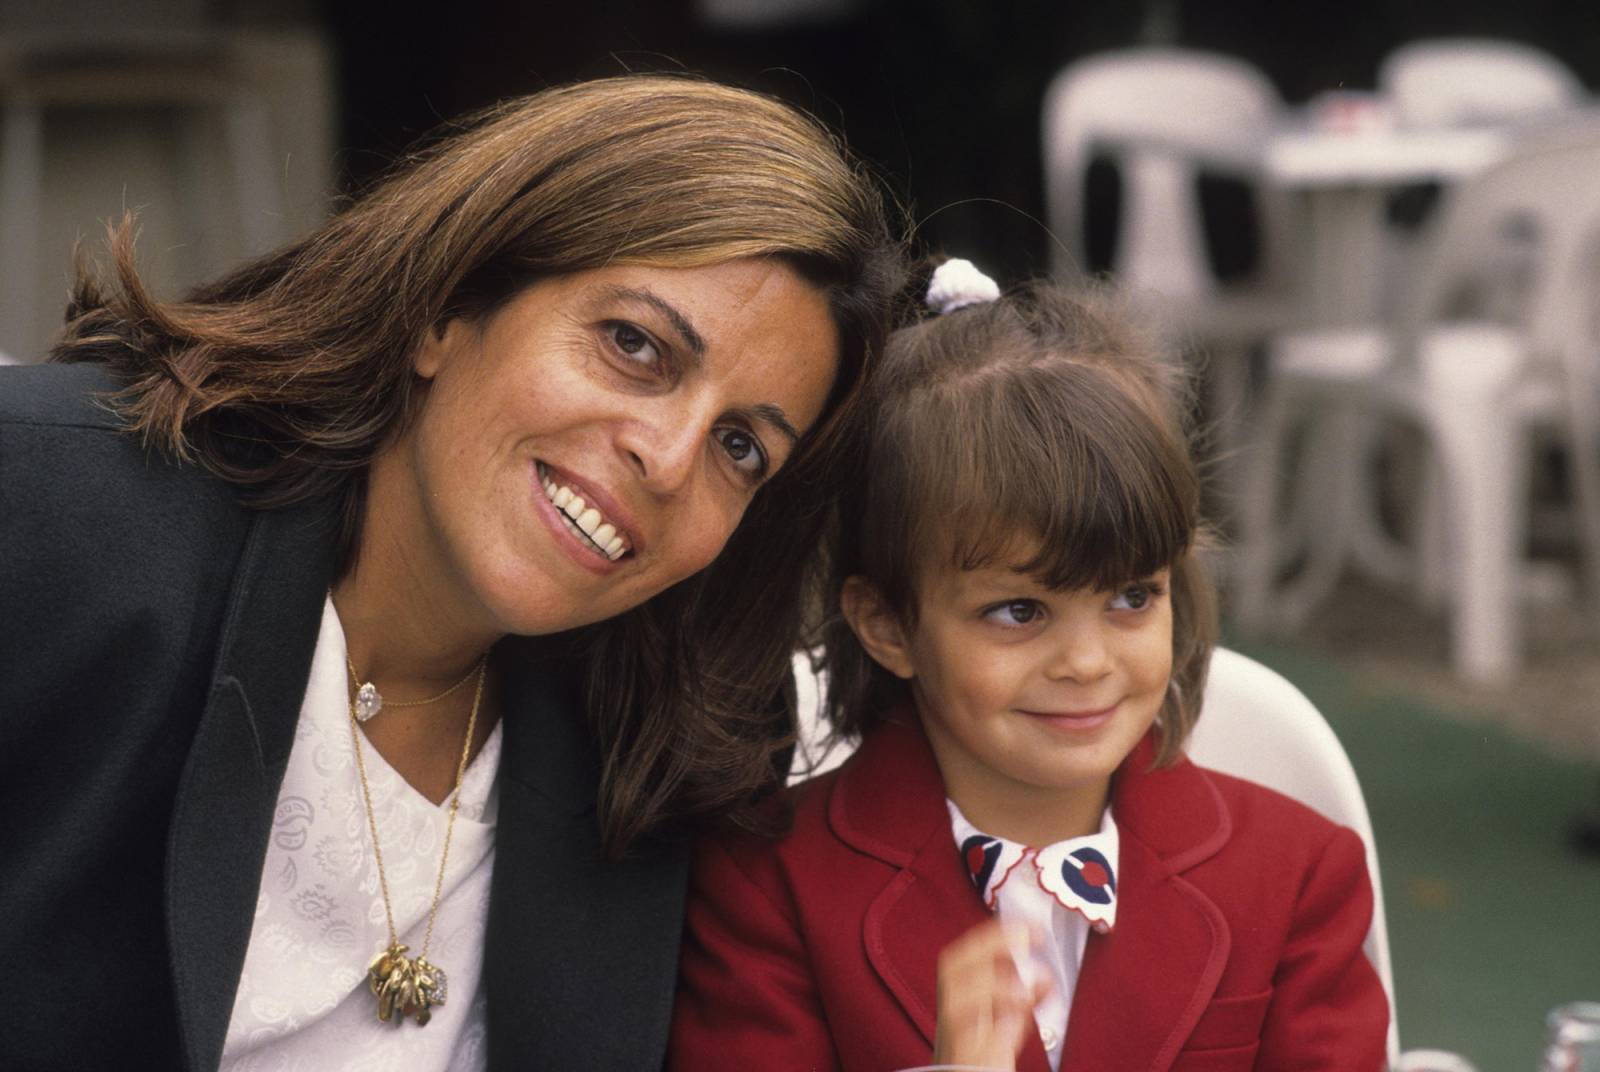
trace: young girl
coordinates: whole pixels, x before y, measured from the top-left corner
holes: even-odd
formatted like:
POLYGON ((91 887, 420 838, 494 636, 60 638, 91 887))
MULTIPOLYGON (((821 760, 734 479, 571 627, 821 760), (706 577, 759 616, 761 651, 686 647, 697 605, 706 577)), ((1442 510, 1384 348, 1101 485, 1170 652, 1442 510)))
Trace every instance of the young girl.
POLYGON ((832 632, 826 637, 827 711, 836 732, 862 739, 847 765, 798 789, 792 831, 777 842, 738 832, 701 846, 695 863, 671 1055, 679 1069, 898 1069, 929 1062, 1059 1072, 1165 1069, 1381 1069, 1388 1008, 1378 977, 1361 952, 1373 904, 1360 838, 1273 791, 1191 765, 1182 753, 1197 714, 1216 629, 1213 596, 1195 555, 1201 532, 1198 478, 1181 428, 1176 373, 1098 300, 1035 284, 993 301, 993 285, 969 267, 943 267, 929 293, 940 314, 895 335, 877 382, 876 416, 858 490, 843 504, 832 632))

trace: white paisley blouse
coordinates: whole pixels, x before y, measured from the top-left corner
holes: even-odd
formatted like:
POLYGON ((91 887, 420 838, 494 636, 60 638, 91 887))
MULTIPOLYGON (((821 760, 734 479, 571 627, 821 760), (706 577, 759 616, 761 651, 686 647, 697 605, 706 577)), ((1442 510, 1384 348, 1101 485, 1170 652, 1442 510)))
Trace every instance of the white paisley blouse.
MULTIPOLYGON (((446 1000, 423 1028, 413 1021, 381 1024, 365 978, 368 964, 388 943, 383 902, 352 747, 347 704, 345 638, 331 600, 327 601, 292 750, 277 802, 248 950, 224 1045, 222 1072, 363 1072, 399 1068, 414 1072, 465 1072, 485 1068, 485 1019, 480 977, 492 868, 501 730, 498 725, 465 774, 429 959, 449 976, 446 1000)), ((364 741, 362 745, 397 930, 413 955, 421 952, 448 816, 448 806, 435 805, 417 792, 364 741)))

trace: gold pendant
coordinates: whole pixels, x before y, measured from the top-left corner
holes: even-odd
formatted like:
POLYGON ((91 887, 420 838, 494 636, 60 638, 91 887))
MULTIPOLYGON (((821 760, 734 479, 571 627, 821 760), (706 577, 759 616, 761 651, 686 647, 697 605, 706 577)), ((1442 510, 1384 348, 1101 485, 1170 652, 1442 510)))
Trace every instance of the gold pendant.
POLYGON ((396 942, 378 955, 368 968, 369 987, 378 1000, 378 1020, 400 1024, 408 1016, 413 1016, 419 1026, 429 1023, 431 1007, 444 1005, 447 997, 447 976, 442 970, 421 956, 414 958, 405 956, 409 946, 396 942))

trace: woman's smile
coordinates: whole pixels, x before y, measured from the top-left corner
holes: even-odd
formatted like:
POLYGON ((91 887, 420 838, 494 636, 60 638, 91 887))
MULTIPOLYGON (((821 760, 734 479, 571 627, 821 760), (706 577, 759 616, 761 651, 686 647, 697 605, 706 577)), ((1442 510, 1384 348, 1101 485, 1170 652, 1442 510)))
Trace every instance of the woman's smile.
POLYGON ((541 461, 535 463, 539 484, 563 531, 568 534, 582 564, 598 566, 597 558, 603 559, 606 566, 613 565, 632 553, 638 545, 621 510, 613 501, 590 484, 559 471, 541 461))

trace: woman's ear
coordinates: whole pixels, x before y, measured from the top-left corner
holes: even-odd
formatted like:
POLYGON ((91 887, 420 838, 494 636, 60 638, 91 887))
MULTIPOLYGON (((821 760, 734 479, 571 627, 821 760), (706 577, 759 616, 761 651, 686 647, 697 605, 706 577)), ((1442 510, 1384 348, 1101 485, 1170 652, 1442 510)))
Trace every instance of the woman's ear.
POLYGON ((908 638, 899 618, 883 599, 875 587, 862 576, 852 576, 846 580, 841 591, 841 611, 852 631, 870 656, 885 669, 900 679, 911 680, 915 674, 908 646, 908 638))
POLYGON ((417 376, 429 380, 434 379, 460 345, 466 334, 467 320, 458 316, 435 324, 429 327, 413 358, 413 367, 417 376))

